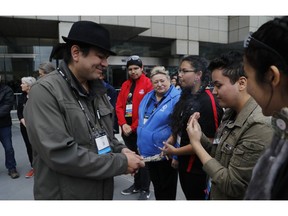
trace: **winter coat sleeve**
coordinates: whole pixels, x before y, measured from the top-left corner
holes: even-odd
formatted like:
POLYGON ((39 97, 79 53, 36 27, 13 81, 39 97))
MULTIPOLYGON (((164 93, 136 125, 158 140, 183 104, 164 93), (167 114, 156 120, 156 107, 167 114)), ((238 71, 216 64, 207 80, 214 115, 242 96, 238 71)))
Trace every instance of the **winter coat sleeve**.
POLYGON ((126 82, 124 82, 121 87, 120 91, 117 98, 116 104, 116 108, 115 108, 118 121, 119 126, 123 126, 121 125, 126 124, 125 114, 126 106, 126 100, 125 95, 127 87, 126 82))
MULTIPOLYGON (((70 117, 67 110, 61 110, 59 100, 53 91, 53 87, 36 83, 31 89, 29 93, 29 99, 24 110, 24 115, 27 127, 29 138, 34 150, 41 159, 48 167, 56 172, 66 175, 83 178, 100 179, 104 179, 125 173, 127 169, 127 159, 125 155, 120 153, 111 153, 99 155, 91 149, 85 147, 85 144, 76 142, 71 131, 71 127, 76 127, 80 134, 85 131, 78 125, 68 125, 67 121, 70 117)), ((79 117, 82 117, 81 111, 75 110, 75 112, 79 112, 79 117)), ((68 106, 67 109, 72 108, 68 106)))
POLYGON ((6 86, 0 91, 4 91, 2 93, 4 94, 2 98, 0 98, 0 117, 4 117, 10 114, 11 109, 12 110, 14 103, 14 95, 13 91, 10 87, 6 86))

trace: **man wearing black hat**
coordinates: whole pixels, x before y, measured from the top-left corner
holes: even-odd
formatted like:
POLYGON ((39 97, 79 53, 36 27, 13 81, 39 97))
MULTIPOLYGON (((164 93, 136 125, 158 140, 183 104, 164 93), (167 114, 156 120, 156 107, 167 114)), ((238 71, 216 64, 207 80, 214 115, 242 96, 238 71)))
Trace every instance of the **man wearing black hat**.
MULTIPOLYGON (((129 79, 122 84, 120 92, 119 92, 116 104, 116 112, 118 120, 118 123, 121 127, 121 134, 124 141, 128 148, 133 151, 137 153, 137 134, 136 132, 138 124, 138 109, 141 101, 146 94, 153 89, 152 83, 149 78, 144 75, 143 70, 143 65, 141 60, 139 56, 133 55, 127 59, 126 67, 129 75, 129 79)), ((134 174, 134 184, 130 187, 120 192, 124 195, 128 195, 140 192, 139 200, 147 200, 150 196, 150 192, 149 188, 150 184, 150 177, 147 168, 141 168, 138 173, 134 174)))
POLYGON ((64 53, 64 60, 57 69, 39 80, 31 89, 29 93, 29 98, 24 111, 24 116, 26 120, 28 134, 34 151, 34 168, 35 172, 34 185, 34 199, 75 199, 79 200, 98 199, 113 199, 113 177, 126 173, 135 173, 141 167, 145 165, 141 157, 134 153, 116 139, 113 134, 113 108, 107 97, 106 90, 99 78, 103 71, 108 66, 107 57, 116 54, 110 50, 110 41, 109 32, 101 26, 93 22, 87 21, 80 21, 73 24, 68 36, 63 38, 66 43, 66 49, 64 53))

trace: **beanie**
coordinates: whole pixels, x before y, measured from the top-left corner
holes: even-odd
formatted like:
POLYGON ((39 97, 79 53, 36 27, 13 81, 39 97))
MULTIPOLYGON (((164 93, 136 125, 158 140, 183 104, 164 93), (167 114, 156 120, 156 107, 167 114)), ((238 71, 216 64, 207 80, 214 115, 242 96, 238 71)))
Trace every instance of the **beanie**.
POLYGON ((136 65, 140 67, 144 66, 143 65, 141 60, 139 56, 135 55, 131 56, 127 59, 126 67, 128 68, 130 65, 136 65))

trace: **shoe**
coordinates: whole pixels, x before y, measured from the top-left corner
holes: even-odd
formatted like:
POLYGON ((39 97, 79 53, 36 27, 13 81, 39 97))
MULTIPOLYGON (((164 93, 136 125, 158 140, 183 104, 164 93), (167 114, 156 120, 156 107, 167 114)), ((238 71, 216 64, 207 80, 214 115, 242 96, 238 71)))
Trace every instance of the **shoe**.
POLYGON ((8 175, 13 179, 15 179, 19 177, 19 174, 16 169, 13 169, 8 171, 8 175))
POLYGON ((150 191, 142 191, 141 190, 140 195, 138 199, 139 200, 148 200, 150 197, 150 193, 151 195, 150 191))
POLYGON ((34 169, 32 168, 25 176, 25 178, 30 178, 34 176, 34 169))
POLYGON ((135 188, 135 187, 134 183, 133 185, 126 189, 122 191, 121 192, 122 195, 128 195, 136 193, 137 193, 141 190, 135 188))

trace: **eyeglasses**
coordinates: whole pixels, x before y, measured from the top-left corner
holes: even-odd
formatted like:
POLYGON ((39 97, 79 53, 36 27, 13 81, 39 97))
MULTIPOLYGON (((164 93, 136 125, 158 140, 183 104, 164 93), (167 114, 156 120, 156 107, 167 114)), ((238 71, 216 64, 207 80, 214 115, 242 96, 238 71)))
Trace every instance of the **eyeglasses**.
POLYGON ((133 56, 128 57, 127 62, 131 60, 139 60, 140 58, 140 57, 136 55, 131 55, 133 56))
POLYGON ((190 72, 198 72, 194 70, 180 69, 178 69, 178 73, 180 74, 181 73, 185 73, 183 74, 190 72))

